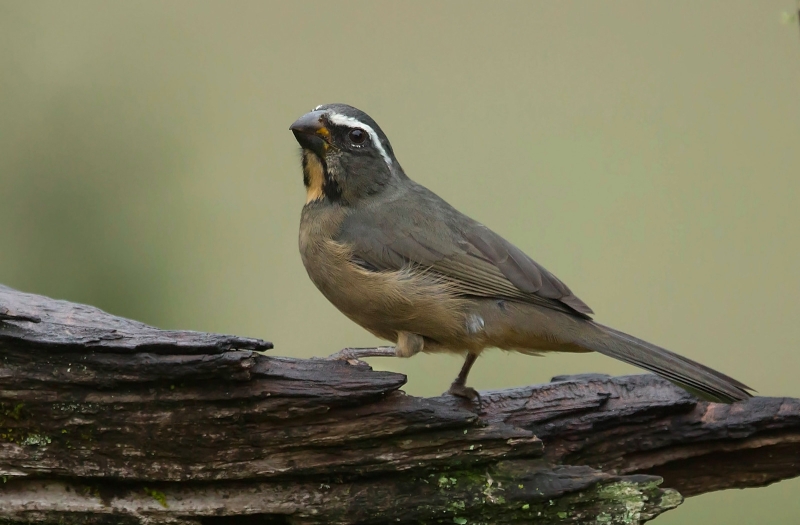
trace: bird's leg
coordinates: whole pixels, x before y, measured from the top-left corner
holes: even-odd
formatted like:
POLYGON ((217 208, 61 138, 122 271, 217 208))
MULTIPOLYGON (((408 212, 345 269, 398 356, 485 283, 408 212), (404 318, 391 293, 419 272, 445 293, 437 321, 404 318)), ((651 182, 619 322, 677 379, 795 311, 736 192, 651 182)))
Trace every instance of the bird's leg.
POLYGON ((345 348, 327 357, 327 359, 336 360, 345 360, 355 365, 360 359, 368 357, 410 357, 420 352, 424 346, 424 339, 420 335, 407 332, 399 332, 396 346, 377 347, 367 348, 345 348))
POLYGON ((383 347, 355 348, 345 348, 333 354, 329 355, 326 359, 331 360, 344 360, 354 364, 361 359, 368 357, 395 357, 397 353, 395 346, 385 346, 383 347))
POLYGON ((481 401, 480 394, 473 388, 466 386, 467 377, 479 354, 468 353, 461 370, 458 375, 449 388, 448 392, 452 395, 467 399, 471 401, 477 400, 479 408, 481 407, 481 401))

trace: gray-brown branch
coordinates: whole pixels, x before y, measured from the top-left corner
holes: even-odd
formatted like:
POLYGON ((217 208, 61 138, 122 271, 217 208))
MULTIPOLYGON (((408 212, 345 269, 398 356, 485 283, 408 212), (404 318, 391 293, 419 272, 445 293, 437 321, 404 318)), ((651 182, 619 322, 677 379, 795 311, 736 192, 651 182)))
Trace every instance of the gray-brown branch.
POLYGON ((185 331, 164 331, 104 313, 95 308, 0 288, 0 523, 191 523, 195 524, 310 523, 368 524, 373 523, 642 523, 678 505, 684 497, 732 487, 760 486, 800 474, 800 399, 756 398, 730 406, 703 402, 652 375, 613 377, 593 375, 556 378, 549 384, 483 393, 483 411, 450 396, 425 399, 403 394, 404 376, 344 362, 267 357, 261 353, 272 345, 261 340, 185 331))

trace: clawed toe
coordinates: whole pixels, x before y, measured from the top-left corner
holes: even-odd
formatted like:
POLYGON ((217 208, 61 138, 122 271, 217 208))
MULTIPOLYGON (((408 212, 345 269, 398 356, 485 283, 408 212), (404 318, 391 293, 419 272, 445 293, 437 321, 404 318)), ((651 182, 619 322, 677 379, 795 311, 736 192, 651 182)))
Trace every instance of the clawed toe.
POLYGON ((358 357, 354 356, 351 348, 345 348, 324 358, 327 360, 345 361, 352 365, 366 364, 365 362, 360 360, 358 357))
POLYGON ((454 396, 470 401, 477 402, 479 411, 482 407, 482 402, 481 397, 478 391, 471 387, 453 382, 449 388, 448 393, 454 396))
POLYGON ((324 359, 328 360, 337 361, 343 361, 347 363, 352 366, 369 366, 368 363, 360 359, 358 355, 354 355, 351 348, 345 348, 337 352, 326 357, 324 359))

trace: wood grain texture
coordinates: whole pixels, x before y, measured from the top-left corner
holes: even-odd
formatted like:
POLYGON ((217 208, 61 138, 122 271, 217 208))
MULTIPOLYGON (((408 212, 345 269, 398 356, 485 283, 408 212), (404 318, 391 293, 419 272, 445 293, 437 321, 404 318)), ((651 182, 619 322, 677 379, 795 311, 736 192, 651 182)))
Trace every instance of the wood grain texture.
POLYGON ((553 378, 552 383, 483 393, 483 411, 450 396, 424 399, 403 394, 404 376, 338 361, 292 359, 263 355, 272 344, 256 339, 204 333, 160 330, 85 306, 0 288, 0 491, 0 523, 182 523, 205 524, 294 523, 574 523, 642 523, 678 505, 683 497, 726 488, 760 486, 800 474, 800 399, 756 398, 729 406, 703 402, 653 375, 614 377, 590 375, 553 378))

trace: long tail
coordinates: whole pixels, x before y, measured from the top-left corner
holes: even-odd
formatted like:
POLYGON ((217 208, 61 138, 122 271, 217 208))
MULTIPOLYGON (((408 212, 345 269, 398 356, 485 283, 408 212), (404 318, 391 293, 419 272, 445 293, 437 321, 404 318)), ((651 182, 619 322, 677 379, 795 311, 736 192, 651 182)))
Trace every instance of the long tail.
POLYGON ((592 333, 580 338, 579 345, 586 348, 647 370, 659 375, 701 398, 716 402, 730 403, 752 397, 748 391, 753 389, 734 379, 715 370, 670 351, 598 323, 589 322, 592 333))

